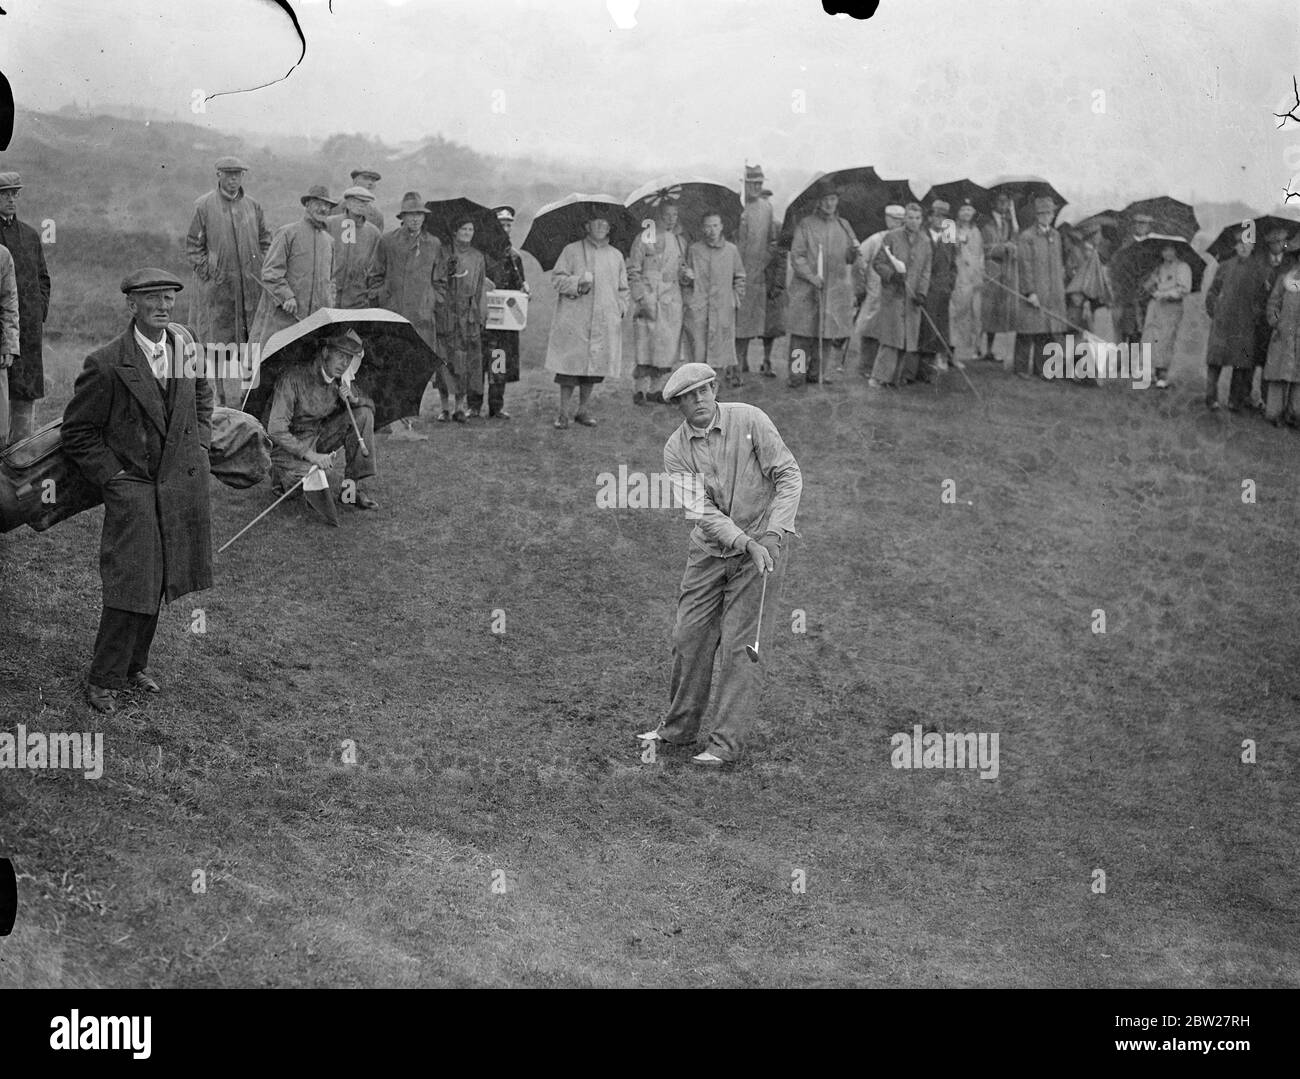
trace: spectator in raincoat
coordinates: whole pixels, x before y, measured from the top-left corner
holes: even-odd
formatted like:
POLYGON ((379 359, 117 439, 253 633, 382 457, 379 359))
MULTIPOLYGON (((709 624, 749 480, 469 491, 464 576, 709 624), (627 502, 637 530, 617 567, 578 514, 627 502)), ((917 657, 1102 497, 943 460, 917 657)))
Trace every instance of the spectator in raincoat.
POLYGON ((789 292, 787 319, 791 338, 790 348, 791 362, 789 385, 794 388, 804 383, 831 382, 828 376, 830 365, 823 362, 823 347, 829 341, 833 352, 840 356, 852 331, 854 292, 850 269, 858 253, 858 240, 851 226, 838 215, 839 192, 833 183, 822 181, 816 189, 818 200, 816 210, 802 218, 796 226, 791 246, 791 257, 794 273, 789 292), (797 353, 805 359, 802 364, 798 362, 797 353))
POLYGON ((1300 404, 1300 320, 1300 266, 1293 262, 1278 278, 1271 292, 1267 307, 1267 319, 1273 330, 1263 374, 1266 385, 1266 399, 1265 418, 1276 426, 1283 422, 1295 427, 1298 423, 1297 408, 1300 404))
POLYGON ((9 426, 7 385, 8 369, 19 354, 20 342, 20 325, 17 287, 13 260, 6 247, 0 247, 0 451, 5 448, 9 426))
MULTIPOLYGON (((404 194, 398 214, 399 225, 384 235, 377 247, 367 275, 371 305, 394 311, 407 319, 423 341, 440 356, 435 323, 435 297, 433 285, 433 271, 442 249, 441 241, 423 230, 427 210, 418 191, 409 191, 404 194)), ((444 422, 450 419, 449 402, 439 371, 435 370, 432 381, 438 392, 441 406, 436 420, 444 422)), ((421 439, 428 436, 418 435, 408 428, 402 437, 421 439)))
POLYGON ((778 255, 779 227, 769 199, 770 193, 763 188, 764 176, 761 166, 745 166, 745 206, 742 212, 736 242, 745 270, 747 289, 737 314, 735 348, 741 374, 749 371, 747 359, 750 340, 756 337, 763 339, 764 356, 761 372, 765 377, 775 377, 770 360, 773 343, 779 332, 774 333, 769 326, 767 276, 769 267, 778 262, 784 263, 778 255))
POLYGON ((627 275, 632 303, 635 364, 633 369, 634 387, 633 404, 663 403, 662 387, 682 358, 684 313, 681 280, 687 262, 688 240, 678 224, 679 208, 676 202, 665 200, 659 208, 653 230, 644 231, 634 240, 627 261, 627 275))
POLYGON ((702 219, 704 239, 691 244, 688 251, 689 283, 686 288, 694 363, 708 363, 725 378, 727 385, 739 386, 743 383, 738 371, 735 344, 736 313, 745 296, 746 278, 742 259, 736 246, 724 239, 721 214, 708 212, 702 219))
POLYGON ((1252 255, 1254 245, 1239 238, 1235 247, 1235 254, 1218 265, 1205 295, 1205 309, 1211 320, 1206 349, 1207 377, 1205 395, 1206 406, 1211 410, 1219 409, 1218 389, 1222 368, 1231 368, 1228 398, 1228 411, 1236 412, 1250 405, 1254 366, 1256 327, 1258 322, 1264 320, 1270 293, 1268 287, 1269 268, 1266 259, 1252 255))
POLYGON ((985 261, 984 270, 986 287, 982 299, 982 329, 985 339, 983 361, 999 362, 993 350, 997 333, 1016 333, 1016 313, 1018 301, 1015 294, 1019 292, 1017 236, 1019 232, 1013 201, 1006 193, 999 193, 995 199, 993 212, 981 230, 985 261))
POLYGON ((630 307, 630 292, 625 261, 620 251, 609 243, 610 222, 607 214, 594 206, 584 226, 585 237, 565 246, 551 273, 559 297, 551 326, 545 363, 560 388, 560 407, 554 426, 561 429, 569 427, 569 410, 574 388, 579 390, 579 408, 572 420, 582 425, 595 427, 597 422, 589 413, 589 399, 595 384, 620 373, 622 360, 622 320, 630 307))
POLYGON ((1142 336, 1142 343, 1151 345, 1152 361, 1156 387, 1162 389, 1168 388, 1167 374, 1173 360, 1177 333, 1182 320, 1184 298, 1191 292, 1193 280, 1190 266, 1177 258, 1177 248, 1172 244, 1166 244, 1161 251, 1161 261, 1142 282, 1142 289, 1149 297, 1142 336))
POLYGON ((904 225, 905 209, 902 205, 890 204, 884 211, 886 228, 873 234, 860 244, 853 271, 856 295, 860 298, 860 306, 855 325, 855 333, 861 334, 859 372, 864 376, 870 376, 879 347, 878 324, 880 315, 882 282, 879 273, 874 269, 873 262, 889 232, 904 225))
POLYGON ((326 225, 328 214, 337 204, 324 185, 314 185, 300 200, 304 207, 303 219, 278 229, 275 234, 262 267, 262 294, 250 332, 250 340, 262 345, 275 333, 296 323, 320 308, 333 306, 335 298, 333 279, 334 261, 333 242, 326 225))
POLYGON ((873 388, 896 387, 901 383, 906 355, 915 352, 918 346, 922 310, 928 294, 931 269, 931 247, 929 237, 923 227, 923 208, 913 201, 905 206, 904 227, 890 231, 881 244, 872 264, 882 283, 879 314, 874 324, 879 347, 868 385, 873 388))
POLYGON ((956 273, 954 287, 949 303, 950 342, 954 358, 958 363, 980 359, 981 354, 982 334, 982 309, 985 263, 982 232, 974 223, 976 208, 967 200, 957 209, 956 226, 956 273))
POLYGON ((1019 377, 1026 378, 1043 373, 1046 347, 1065 332, 1065 298, 1064 257, 1060 233, 1052 224, 1056 211, 1054 199, 1040 196, 1034 203, 1036 223, 1021 232, 1017 239, 1019 287, 1025 299, 1019 301, 1013 367, 1019 377))
MULTIPOLYGON (((16 209, 22 182, 17 172, 0 172, 0 246, 7 249, 13 260, 19 307, 20 347, 16 355, 11 355, 10 368, 0 376, 0 395, 7 390, 9 407, 7 430, 8 442, 15 442, 30 436, 36 428, 36 401, 45 395, 43 360, 43 325, 48 313, 52 282, 46 268, 41 233, 16 217, 16 209)), ((6 430, 0 427, 0 447, 4 444, 6 430)))
MULTIPOLYGON (((194 333, 199 344, 244 345, 249 341, 251 322, 264 294, 260 283, 263 261, 273 239, 259 204, 244 192, 243 179, 248 167, 237 157, 223 157, 216 162, 217 187, 196 200, 186 242, 187 257, 199 281, 198 298, 191 308, 194 333)), ((241 400, 238 380, 220 374, 214 382, 217 404, 238 406, 241 400)))
MULTIPOLYGON (((947 216, 951 205, 944 199, 934 199, 930 208, 928 226, 931 254, 930 284, 927 291, 914 359, 909 356, 904 371, 905 380, 931 381, 936 365, 935 357, 945 355, 950 351, 949 305, 956 281, 957 265, 957 249, 955 243, 955 225, 947 216)), ((938 368, 945 371, 947 363, 942 361, 938 368)))
POLYGON ((488 288, 485 257, 472 243, 476 225, 468 215, 450 221, 453 238, 452 246, 442 248, 433 270, 436 321, 443 365, 441 372, 445 393, 455 401, 454 421, 462 423, 467 421, 466 402, 470 388, 482 385, 482 331, 486 318, 486 295, 488 288))
POLYGON ((345 190, 343 194, 343 213, 327 218, 327 227, 334 244, 334 282, 336 297, 335 306, 346 309, 362 309, 369 306, 367 279, 369 268, 382 237, 379 229, 366 218, 365 209, 375 198, 366 188, 358 185, 345 190))
MULTIPOLYGON (((1143 328, 1143 321, 1148 299, 1142 291, 1140 279, 1125 277, 1117 277, 1111 281, 1115 302, 1114 319, 1114 331, 1121 343, 1136 344, 1140 342, 1143 328)), ((1153 231, 1154 219, 1150 214, 1140 213, 1131 218, 1131 237, 1122 244, 1120 249, 1139 241, 1153 231)))
POLYGON ((382 178, 380 174, 369 168, 361 168, 351 171, 350 176, 353 184, 364 188, 371 194, 371 201, 363 206, 363 215, 382 235, 384 227, 384 217, 374 203, 376 185, 382 178))

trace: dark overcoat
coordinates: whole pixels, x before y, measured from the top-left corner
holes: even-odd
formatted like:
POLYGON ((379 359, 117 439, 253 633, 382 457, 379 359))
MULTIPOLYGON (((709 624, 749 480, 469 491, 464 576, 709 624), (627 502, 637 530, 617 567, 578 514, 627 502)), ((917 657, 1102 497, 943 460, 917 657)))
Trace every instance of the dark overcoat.
POLYGON ((951 335, 949 323, 949 302, 956 283, 957 265, 957 249, 955 243, 935 242, 931 235, 931 273, 925 308, 928 318, 922 318, 918 334, 917 352, 951 354, 951 335))
POLYGON ((8 225, 0 218, 0 243, 8 249, 14 262, 19 305, 20 355, 9 370, 9 393, 15 399, 34 400, 44 397, 43 346, 43 325, 47 317, 51 290, 51 282, 44 257, 40 236, 34 228, 16 218, 8 225))
POLYGON ((1268 283, 1269 271, 1267 260, 1253 255, 1244 258, 1233 256, 1218 265, 1205 296, 1205 307, 1212 320, 1206 348, 1206 366, 1252 368, 1255 364, 1257 327, 1264 317, 1269 295, 1268 283))
MULTIPOLYGON (((212 404, 212 385, 203 377, 172 377, 161 389, 134 338, 133 322, 119 338, 88 356, 63 417, 61 446, 86 478, 101 489, 105 504, 100 563, 104 606, 145 614, 157 613, 160 595, 168 601, 212 585, 212 564, 208 486, 212 404)), ((168 336, 169 349, 175 349, 193 340, 185 328, 172 323, 168 336)))

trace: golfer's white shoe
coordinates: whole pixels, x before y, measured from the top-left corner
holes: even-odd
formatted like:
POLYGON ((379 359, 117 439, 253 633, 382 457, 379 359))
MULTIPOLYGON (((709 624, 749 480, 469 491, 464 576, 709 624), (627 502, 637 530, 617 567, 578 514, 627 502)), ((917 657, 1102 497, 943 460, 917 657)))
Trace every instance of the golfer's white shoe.
POLYGON ((728 762, 707 751, 691 757, 693 763, 701 765, 721 765, 728 762))
POLYGON ((637 735, 638 739, 650 742, 657 741, 663 741, 662 736, 657 728, 650 731, 637 735))

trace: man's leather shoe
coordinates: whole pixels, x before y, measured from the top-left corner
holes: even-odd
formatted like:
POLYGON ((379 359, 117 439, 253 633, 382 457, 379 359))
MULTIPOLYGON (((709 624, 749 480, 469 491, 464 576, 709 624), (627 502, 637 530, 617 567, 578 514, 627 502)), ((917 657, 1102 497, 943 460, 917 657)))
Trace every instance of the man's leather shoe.
POLYGON ((129 676, 128 681, 131 688, 152 693, 159 693, 161 689, 160 685, 146 672, 142 670, 135 673, 129 676))
POLYGON ((512 415, 503 408, 489 414, 489 419, 493 419, 510 420, 512 415))
POLYGON ((586 413, 579 411, 574 417, 574 422, 584 426, 591 427, 597 426, 597 421, 586 413))
POLYGON ((355 503, 358 508, 364 510, 378 510, 380 503, 363 491, 357 489, 355 503))
POLYGON ((115 691, 107 688, 96 686, 92 684, 87 684, 86 691, 86 698, 91 707, 102 713, 111 713, 116 710, 115 697, 115 691))

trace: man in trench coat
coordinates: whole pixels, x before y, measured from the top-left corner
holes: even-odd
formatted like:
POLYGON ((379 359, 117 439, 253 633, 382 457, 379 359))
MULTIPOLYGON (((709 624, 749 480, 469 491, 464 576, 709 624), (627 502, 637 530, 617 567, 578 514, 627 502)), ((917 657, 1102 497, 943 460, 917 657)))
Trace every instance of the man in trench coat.
POLYGON ((854 291, 851 276, 851 267, 858 253, 859 242, 850 224, 838 215, 839 190, 832 182, 824 180, 817 185, 818 202, 815 210, 801 219, 795 227, 790 256, 794 271, 789 291, 788 321, 791 359, 789 386, 796 387, 806 382, 830 384, 830 364, 824 362, 823 350, 828 343, 841 361, 853 323, 854 291), (797 362, 796 352, 804 356, 804 367, 797 362))
POLYGON ((8 431, 0 425, 0 449, 8 442, 15 442, 30 436, 36 428, 35 410, 36 401, 44 396, 43 345, 43 326, 48 313, 52 283, 46 267, 40 233, 16 217, 17 202, 22 185, 19 173, 3 171, 0 175, 0 246, 7 248, 13 259, 19 306, 20 346, 6 373, 0 370, 0 396, 4 395, 7 383, 9 409, 8 431))
POLYGON ((100 559, 103 605, 87 687, 87 701, 99 712, 113 712, 117 693, 127 689, 157 693, 160 687, 146 670, 162 598, 169 602, 212 585, 208 480, 213 394, 200 363, 186 363, 195 341, 186 328, 169 321, 181 280, 165 271, 148 267, 128 275, 121 284, 132 319, 120 337, 88 356, 62 420, 62 447, 84 476, 101 489, 105 506, 100 559))
POLYGON ((901 386, 909 355, 913 357, 919 345, 922 316, 930 285, 932 251, 928 233, 922 227, 924 211, 919 203, 911 202, 905 207, 904 226, 889 232, 880 246, 871 264, 881 279, 880 308, 874 324, 879 346, 868 385, 873 388, 901 386))
MULTIPOLYGON (((273 238, 259 204, 244 192, 243 177, 248 167, 237 157, 224 157, 216 161, 217 187, 197 199, 186 240, 187 257, 200 283, 198 299, 194 302, 193 329, 200 343, 240 346, 249 342, 250 326, 263 294, 260 282, 263 260, 273 238)), ((238 380, 228 373, 220 373, 214 385, 218 403, 237 407, 242 399, 238 380)))

